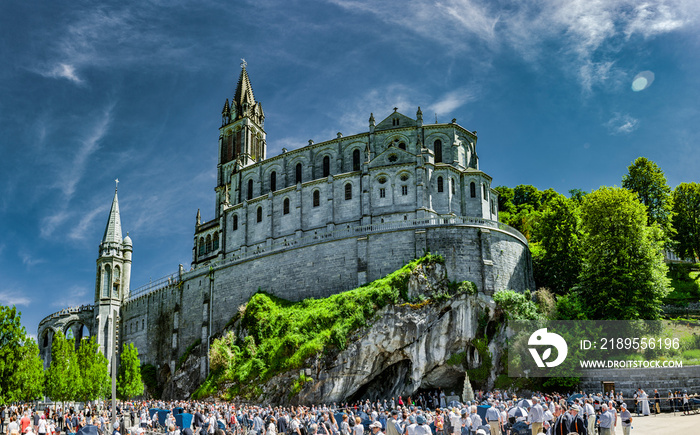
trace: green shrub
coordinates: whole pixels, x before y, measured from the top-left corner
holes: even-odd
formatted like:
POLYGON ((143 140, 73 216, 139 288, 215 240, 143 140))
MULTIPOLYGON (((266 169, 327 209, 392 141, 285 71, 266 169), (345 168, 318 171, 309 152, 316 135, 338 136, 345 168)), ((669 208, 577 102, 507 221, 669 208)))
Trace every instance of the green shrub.
POLYGON ((541 318, 541 314, 537 312, 537 307, 530 298, 529 292, 523 293, 519 293, 512 290, 498 290, 493 297, 497 305, 505 314, 509 320, 535 320, 541 318))

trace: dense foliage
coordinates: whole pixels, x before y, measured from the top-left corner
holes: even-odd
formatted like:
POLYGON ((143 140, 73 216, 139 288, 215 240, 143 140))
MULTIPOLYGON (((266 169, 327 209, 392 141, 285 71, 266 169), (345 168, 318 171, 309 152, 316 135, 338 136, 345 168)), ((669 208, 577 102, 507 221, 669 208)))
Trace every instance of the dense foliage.
POLYGON ((663 255, 663 234, 656 223, 648 227, 646 208, 634 193, 626 189, 603 187, 586 196, 581 205, 583 266, 580 277, 580 294, 585 303, 584 308, 590 319, 653 319, 659 317, 662 298, 671 290, 663 255))
POLYGON ((46 374, 46 383, 45 387, 46 395, 54 401, 62 402, 76 400, 81 386, 80 371, 75 350, 75 344, 73 339, 67 340, 62 331, 59 330, 54 334, 51 349, 51 362, 46 374))
POLYGON ((0 306, 0 404, 6 404, 18 401, 31 401, 41 396, 44 376, 43 364, 39 356, 38 346, 34 340, 26 335, 26 331, 21 324, 21 315, 14 307, 0 306))
POLYGON ((673 221, 673 225, 676 230, 674 237, 677 244, 676 251, 680 257, 700 258, 700 183, 682 183, 675 188, 673 195, 673 207, 674 212, 673 221))
POLYGON ((77 393, 76 398, 81 401, 85 402, 108 396, 111 386, 111 380, 108 370, 108 360, 98 349, 98 345, 94 336, 82 339, 77 354, 77 361, 80 371, 80 384, 77 393))
POLYGON ((121 400, 127 400, 140 395, 144 393, 144 385, 141 379, 141 375, 140 364, 138 356, 138 351, 133 343, 124 343, 121 355, 121 360, 119 366, 119 373, 117 381, 117 397, 121 400))
POLYGON ((637 193, 640 200, 646 207, 648 218, 650 224, 657 223, 664 233, 665 239, 669 242, 673 232, 671 224, 672 206, 671 190, 667 183, 664 173, 656 163, 644 157, 638 157, 628 168, 628 173, 622 178, 622 187, 637 193))

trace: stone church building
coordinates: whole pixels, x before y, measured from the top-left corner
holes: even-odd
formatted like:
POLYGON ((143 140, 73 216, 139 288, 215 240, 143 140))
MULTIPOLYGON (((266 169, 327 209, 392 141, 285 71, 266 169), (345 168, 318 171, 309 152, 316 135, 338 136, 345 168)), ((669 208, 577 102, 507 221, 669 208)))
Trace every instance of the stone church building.
MULTIPOLYGON (((263 106, 256 98, 244 63, 233 98, 224 102, 217 146, 218 160, 212 219, 204 222, 197 211, 190 271, 181 265, 178 272, 139 288, 130 289, 132 242, 128 235, 123 239, 116 190, 97 262, 94 305, 65 309, 42 320, 38 329, 40 353, 48 365, 53 334, 60 329, 77 338, 95 334, 102 349, 112 349, 115 320, 120 328, 119 340, 136 343, 142 363, 154 364, 163 372, 173 372, 179 357, 193 344, 206 344, 222 329, 242 305, 259 289, 289 300, 323 297, 368 283, 393 271, 426 252, 443 254, 451 281, 471 280, 486 295, 501 289, 534 289, 530 255, 526 238, 515 229, 498 222, 497 193, 492 187, 492 178, 481 170, 476 145, 478 135, 455 122, 425 124, 420 107, 411 118, 394 109, 379 123, 370 113, 367 131, 345 137, 340 133, 333 139, 268 156, 263 106)), ((201 377, 207 375, 207 346, 201 346, 201 377)))

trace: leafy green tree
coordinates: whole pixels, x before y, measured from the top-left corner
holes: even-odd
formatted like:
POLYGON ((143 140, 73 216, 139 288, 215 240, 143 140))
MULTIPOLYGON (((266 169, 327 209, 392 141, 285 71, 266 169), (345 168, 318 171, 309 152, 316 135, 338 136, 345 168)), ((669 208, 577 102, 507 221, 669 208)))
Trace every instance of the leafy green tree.
POLYGON ((663 259, 663 235, 657 224, 647 225, 647 209, 639 200, 636 194, 626 189, 603 187, 585 196, 581 208, 583 266, 580 276, 580 300, 584 302, 589 319, 654 319, 660 316, 661 299, 670 291, 670 280, 666 277, 668 269, 663 259))
POLYGON ((78 393, 78 400, 85 402, 105 397, 109 394, 109 390, 111 386, 111 381, 108 370, 108 360, 99 349, 94 337, 81 340, 77 355, 77 360, 80 371, 81 384, 78 393))
POLYGON ((533 263, 536 280, 538 287, 545 287, 557 294, 565 294, 576 284, 581 267, 581 252, 578 209, 575 202, 561 195, 552 198, 538 221, 536 231, 541 251, 533 263))
POLYGON ((628 173, 622 177, 622 187, 637 193, 641 202, 647 207, 647 212, 650 224, 657 223, 664 232, 667 241, 670 241, 672 234, 672 228, 671 224, 672 214, 672 203, 671 190, 667 183, 664 173, 656 163, 644 157, 638 157, 628 168, 628 173))
POLYGON ((569 191, 570 199, 578 203, 582 203, 583 198, 589 193, 580 189, 570 189, 569 191))
POLYGON ((122 400, 127 400, 144 393, 144 385, 141 378, 140 363, 138 356, 138 351, 133 343, 128 344, 124 342, 119 369, 119 375, 117 381, 117 397, 122 400))
POLYGON ((63 402, 76 400, 81 386, 80 371, 77 360, 74 341, 73 339, 67 340, 61 330, 54 334, 51 350, 51 363, 46 373, 45 382, 45 393, 54 401, 63 402))
POLYGON ((517 210, 515 206, 512 201, 514 196, 514 191, 512 188, 505 186, 498 186, 494 188, 498 193, 498 205, 499 215, 505 213, 509 215, 516 213, 517 210))
POLYGON ((513 202, 517 207, 522 206, 528 204, 536 211, 540 209, 542 197, 542 192, 535 187, 531 185, 517 185, 514 190, 513 202))
POLYGON ((5 404, 17 401, 30 401, 39 397, 42 391, 43 377, 44 377, 43 364, 39 356, 39 351, 36 342, 27 336, 24 328, 21 324, 21 314, 14 307, 0 306, 0 404, 5 404))
POLYGON ((700 257, 700 183, 681 183, 674 189, 673 196, 673 206, 674 214, 672 222, 676 232, 674 238, 677 244, 675 249, 678 255, 682 257, 691 257, 696 258, 700 257))

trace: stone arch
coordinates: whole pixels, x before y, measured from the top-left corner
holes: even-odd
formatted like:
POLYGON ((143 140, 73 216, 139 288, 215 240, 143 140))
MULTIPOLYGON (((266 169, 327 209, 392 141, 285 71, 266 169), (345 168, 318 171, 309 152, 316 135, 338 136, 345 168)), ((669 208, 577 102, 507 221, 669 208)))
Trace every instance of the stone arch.
POLYGON ((387 149, 392 145, 396 147, 396 148, 400 148, 406 150, 410 144, 410 138, 404 134, 397 133, 390 136, 384 140, 383 145, 383 149, 387 149), (403 147, 399 146, 403 143, 403 147))
POLYGON ((301 163, 301 183, 308 181, 312 178, 309 175, 309 161, 307 157, 298 153, 297 155, 292 158, 287 165, 287 185, 297 185, 297 165, 301 163))

